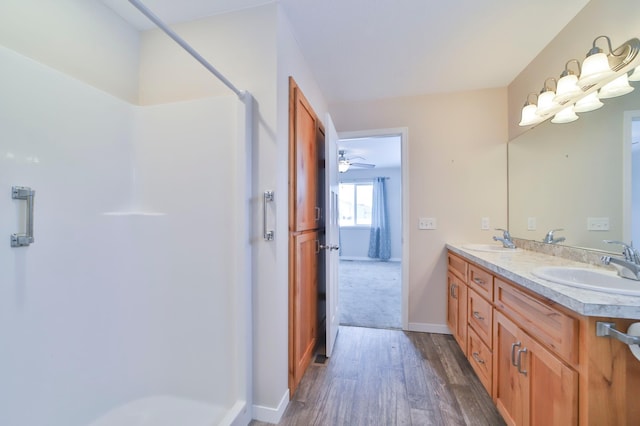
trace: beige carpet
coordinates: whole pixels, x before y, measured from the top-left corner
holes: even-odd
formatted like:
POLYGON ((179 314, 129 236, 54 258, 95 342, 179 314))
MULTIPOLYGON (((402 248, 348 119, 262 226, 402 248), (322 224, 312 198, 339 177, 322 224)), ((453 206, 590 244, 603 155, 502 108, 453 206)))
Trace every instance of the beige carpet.
POLYGON ((353 261, 341 260, 339 268, 339 292, 340 324, 344 325, 377 328, 401 328, 401 262, 353 261))

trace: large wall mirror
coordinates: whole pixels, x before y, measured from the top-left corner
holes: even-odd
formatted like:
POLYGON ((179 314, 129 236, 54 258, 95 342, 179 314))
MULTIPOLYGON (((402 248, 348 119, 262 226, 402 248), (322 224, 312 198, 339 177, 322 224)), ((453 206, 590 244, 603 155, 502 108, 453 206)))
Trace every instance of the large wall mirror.
POLYGON ((640 149, 638 129, 640 125, 640 83, 635 82, 635 91, 622 97, 604 100, 605 105, 596 111, 580 114, 580 119, 572 123, 556 124, 547 121, 508 142, 509 226, 512 236, 542 242, 550 229, 563 229, 554 233, 555 238, 565 237, 559 244, 619 253, 619 247, 604 243, 603 240, 635 241, 635 246, 640 247, 640 196, 640 149))

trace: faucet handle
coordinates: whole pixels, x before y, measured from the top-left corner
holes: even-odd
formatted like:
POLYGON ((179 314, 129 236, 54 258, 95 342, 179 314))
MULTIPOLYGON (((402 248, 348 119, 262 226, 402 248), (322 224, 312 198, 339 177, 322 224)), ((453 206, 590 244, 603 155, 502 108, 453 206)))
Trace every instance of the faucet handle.
POLYGON ((509 231, 505 229, 501 228, 495 228, 495 230, 504 232, 503 233, 503 237, 510 240, 511 238, 509 231))
POLYGON ((640 264, 640 253, 633 247, 633 243, 627 244, 627 243, 615 240, 603 240, 603 242, 610 244, 615 244, 623 246, 623 254, 626 260, 632 262, 636 264, 640 264))

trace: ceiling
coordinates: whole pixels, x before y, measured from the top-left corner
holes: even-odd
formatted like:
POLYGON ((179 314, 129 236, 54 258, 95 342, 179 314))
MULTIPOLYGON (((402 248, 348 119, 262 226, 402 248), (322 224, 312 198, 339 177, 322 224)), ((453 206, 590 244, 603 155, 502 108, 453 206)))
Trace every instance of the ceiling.
MULTIPOLYGON (((464 91, 507 86, 589 1, 582 0, 303 0, 141 0, 145 5, 168 24, 186 21, 278 1, 290 21, 297 41, 326 99, 329 104, 433 93, 464 91)), ((126 0, 101 0, 139 30, 152 28, 151 23, 126 0)), ((364 151, 361 155, 369 160, 376 154, 364 151)))
MULTIPOLYGON (((329 103, 345 102, 440 92, 463 91, 507 86, 526 66, 589 1, 581 0, 339 0, 141 0, 166 23, 181 22, 278 1, 291 22, 295 35, 322 91, 329 103)), ((151 28, 150 22, 125 0, 101 0, 139 29, 151 28)))
MULTIPOLYGON (((346 158, 351 160, 352 163, 365 163, 374 164, 376 169, 384 168, 399 167, 401 164, 401 136, 378 136, 376 137, 367 137, 348 139, 341 139, 338 143, 338 150, 344 150, 346 158)), ((356 166, 353 170, 359 170, 356 166)))

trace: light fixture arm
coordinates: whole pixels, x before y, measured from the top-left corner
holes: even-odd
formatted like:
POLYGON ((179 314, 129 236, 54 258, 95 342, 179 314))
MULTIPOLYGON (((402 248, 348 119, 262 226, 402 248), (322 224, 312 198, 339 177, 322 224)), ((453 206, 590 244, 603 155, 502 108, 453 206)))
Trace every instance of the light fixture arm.
POLYGON ((601 35, 597 37, 596 37, 593 42, 593 46, 589 51, 586 56, 590 56, 594 54, 601 53, 603 52, 603 50, 597 46, 596 42, 600 39, 603 38, 607 40, 607 44, 609 49, 609 53, 607 54, 613 54, 613 51, 611 41, 609 37, 605 35, 601 35))

